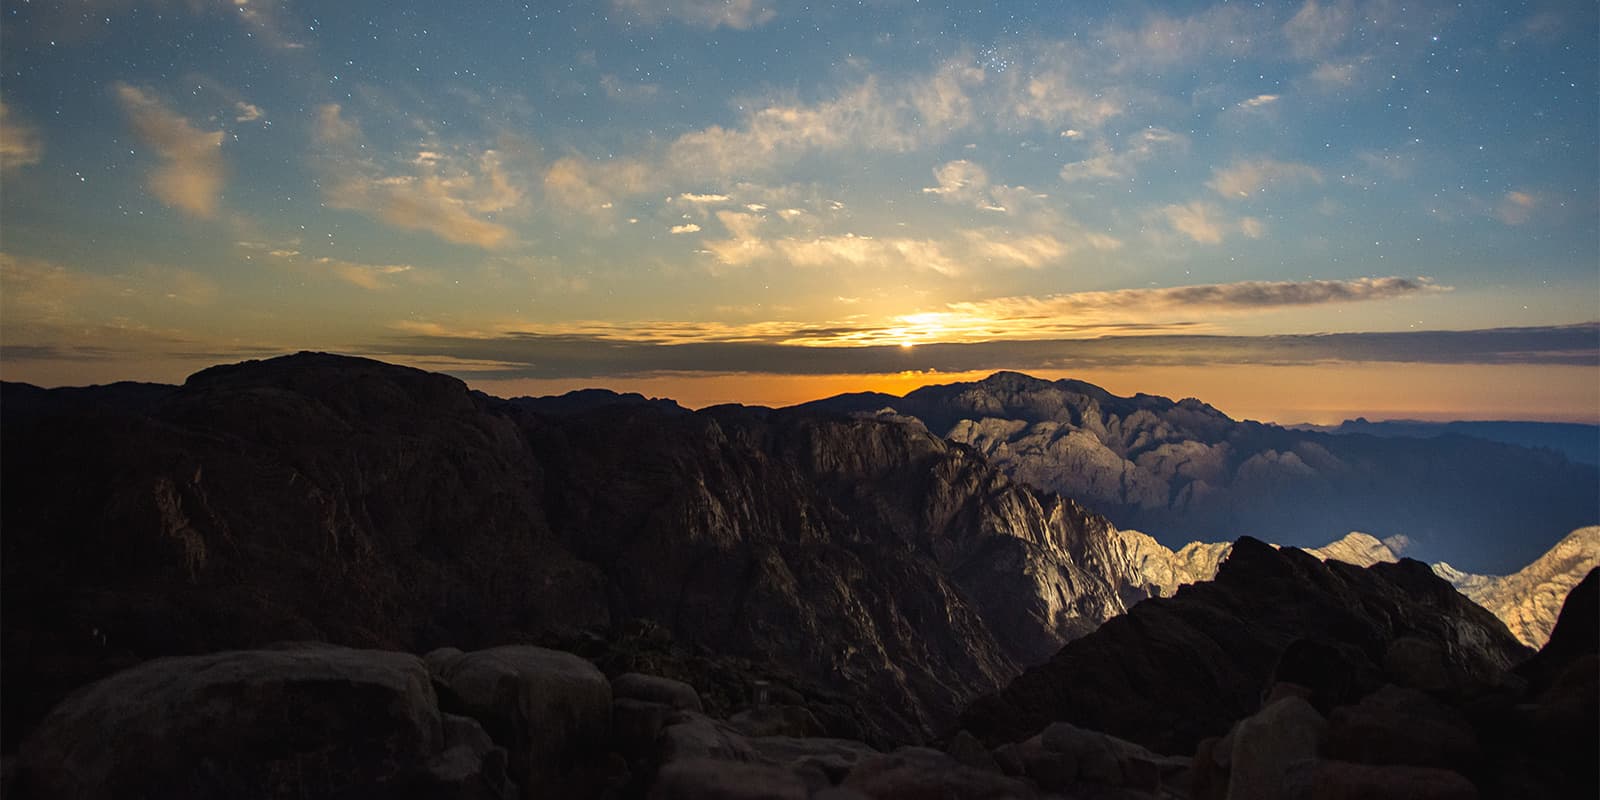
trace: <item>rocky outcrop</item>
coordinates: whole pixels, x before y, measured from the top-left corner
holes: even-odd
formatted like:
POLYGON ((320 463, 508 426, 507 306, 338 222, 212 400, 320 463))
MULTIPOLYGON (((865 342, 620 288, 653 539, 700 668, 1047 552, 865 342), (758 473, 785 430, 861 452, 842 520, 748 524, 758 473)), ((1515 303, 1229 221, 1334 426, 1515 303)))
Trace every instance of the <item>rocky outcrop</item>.
POLYGON ((1223 734, 1233 722, 1252 713, 1275 678, 1315 685, 1321 709, 1357 699, 1383 682, 1444 681, 1447 691, 1491 684, 1526 652, 1491 614, 1465 600, 1425 565, 1410 560, 1361 568, 1244 538, 1237 542, 1213 581, 1183 587, 1173 598, 1149 600, 1064 648, 1051 661, 1026 671, 1001 692, 977 700, 962 716, 963 726, 990 742, 1019 740, 1058 720, 1111 734, 1163 753, 1191 754, 1201 738, 1223 734))
POLYGON ((1173 547, 1194 539, 1230 539, 1242 535, 1302 547, 1325 543, 1354 530, 1374 533, 1381 539, 1403 534, 1413 541, 1409 556, 1432 561, 1447 559, 1480 572, 1514 569, 1533 560, 1568 530, 1595 523, 1600 501, 1600 469, 1589 463, 1572 463, 1555 452, 1461 436, 1420 439, 1327 434, 1235 420, 1197 399, 1174 400, 1143 394, 1123 398, 1078 380, 1046 381, 1003 371, 981 381, 924 387, 902 397, 880 394, 845 395, 806 405, 811 409, 915 418, 937 433, 975 448, 1014 479, 1080 500, 1121 527, 1140 530, 1173 547))
POLYGON ((1503 576, 1491 576, 1463 573, 1447 563, 1434 564, 1435 571, 1468 597, 1500 617, 1518 639, 1532 647, 1542 647, 1548 639, 1566 597, 1585 575, 1600 564, 1600 526, 1587 526, 1573 531, 1543 555, 1516 573, 1503 576))
POLYGON ((424 662, 410 654, 295 644, 278 650, 225 652, 210 655, 153 660, 94 684, 53 709, 21 749, 12 790, 25 797, 119 798, 149 796, 224 797, 395 796, 508 799, 513 791, 506 774, 506 756, 472 720, 441 713, 424 662))
MULTIPOLYGON (((204 370, 179 387, 64 391, 4 385, 0 475, 0 591, 6 610, 0 654, 5 683, 31 689, 3 694, 4 741, 13 742, 71 689, 142 660, 302 638, 410 651, 615 638, 635 620, 648 617, 680 645, 768 664, 844 695, 818 722, 881 742, 918 740, 949 723, 967 698, 992 689, 1145 596, 1144 587, 1123 586, 1111 566, 1120 556, 1111 525, 1074 502, 1009 480, 972 449, 895 422, 727 406, 690 414, 670 404, 595 393, 547 403, 499 400, 471 392, 455 378, 359 359, 307 353, 204 370)), ((710 685, 707 700, 747 688, 710 685)))

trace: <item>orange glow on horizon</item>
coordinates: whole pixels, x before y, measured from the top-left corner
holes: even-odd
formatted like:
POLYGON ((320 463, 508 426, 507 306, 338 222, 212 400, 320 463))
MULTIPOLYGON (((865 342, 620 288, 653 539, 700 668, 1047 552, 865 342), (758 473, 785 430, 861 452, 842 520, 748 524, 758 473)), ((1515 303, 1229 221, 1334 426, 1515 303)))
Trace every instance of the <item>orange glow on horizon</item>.
MULTIPOLYGON (((1096 384, 1122 397, 1141 392, 1174 398, 1197 397, 1235 418, 1283 423, 1335 424, 1350 418, 1435 420, 1500 419, 1600 423, 1600 387, 1591 368, 1579 366, 1353 363, 1311 366, 1226 365, 1025 371, 1042 379, 1074 378, 1096 384)), ((926 385, 980 380, 996 370, 950 373, 918 372, 857 375, 689 374, 626 378, 541 380, 468 380, 473 387, 500 396, 560 394, 573 389, 595 387, 673 399, 692 409, 725 403, 774 406, 791 405, 850 392, 870 391, 901 395, 926 385)))

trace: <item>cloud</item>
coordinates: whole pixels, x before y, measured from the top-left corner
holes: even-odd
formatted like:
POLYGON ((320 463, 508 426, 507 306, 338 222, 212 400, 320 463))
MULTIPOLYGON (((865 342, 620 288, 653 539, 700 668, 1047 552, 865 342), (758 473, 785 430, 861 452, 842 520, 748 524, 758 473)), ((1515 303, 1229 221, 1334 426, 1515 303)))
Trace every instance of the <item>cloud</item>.
POLYGON ((1321 184, 1322 180, 1321 172, 1310 165, 1265 159, 1236 162, 1224 168, 1213 169, 1213 178, 1206 184, 1223 197, 1233 199, 1249 197, 1267 189, 1309 182, 1321 184))
POLYGON ((196 216, 208 218, 214 216, 225 179, 225 170, 221 155, 223 131, 202 131, 168 108, 157 98, 134 86, 117 82, 112 87, 137 136, 159 156, 163 164, 150 172, 148 189, 166 205, 196 216))
POLYGON ((0 172, 7 172, 37 163, 42 159, 43 143, 36 129, 31 125, 18 119, 4 102, 0 100, 0 172))
POLYGON ((576 156, 568 156, 551 163, 545 172, 542 183, 546 200, 560 207, 592 215, 600 215, 613 210, 616 199, 637 194, 654 189, 661 177, 639 160, 623 159, 595 161, 576 156))
POLYGON ((1351 3, 1346 0, 1341 0, 1325 5, 1314 0, 1308 0, 1283 27, 1283 32, 1290 45, 1290 51, 1297 57, 1303 59, 1313 59, 1323 56, 1342 43, 1351 30, 1355 14, 1351 3))
POLYGON ((1279 95, 1271 94, 1261 94, 1243 101, 1239 103, 1239 107, 1245 109, 1259 109, 1271 105, 1281 98, 1279 95))
POLYGON ((693 233, 701 231, 701 226, 693 223, 676 225, 669 228, 669 233, 674 234, 682 234, 693 233))
POLYGON ((777 16, 769 0, 611 0, 611 8, 625 21, 635 24, 657 24, 663 21, 672 20, 688 25, 708 29, 723 27, 745 30, 760 26, 777 16))
POLYGON ((1502 222, 1508 225, 1519 225, 1527 223, 1533 218, 1533 214, 1540 204, 1540 200, 1536 195, 1524 190, 1513 190, 1506 193, 1497 207, 1494 215, 1502 222))
POLYGON ((890 343, 861 346, 816 347, 765 340, 719 341, 637 341, 592 334, 509 332, 484 337, 404 336, 363 346, 371 354, 426 355, 497 363, 504 366, 459 371, 474 378, 601 378, 669 373, 874 374, 907 371, 971 372, 1005 368, 1027 370, 1237 364, 1260 365, 1313 365, 1331 363, 1514 364, 1600 366, 1593 343, 1600 334, 1600 324, 1459 331, 1430 331, 1269 336, 1147 335, 1113 335, 1090 339, 1050 339, 916 344, 910 348, 890 343))
MULTIPOLYGON (((701 246, 721 265, 738 267, 765 260, 801 268, 820 269, 843 268, 881 271, 893 274, 928 272, 955 277, 978 267, 993 269, 1037 269, 1064 259, 1075 248, 1051 234, 1020 235, 996 229, 964 230, 945 240, 926 239, 898 236, 881 238, 853 233, 800 237, 762 238, 759 229, 766 217, 724 210, 716 215, 730 234, 728 239, 705 241, 701 246)), ((1114 249, 1122 244, 1112 237, 1097 235, 1084 237, 1083 244, 1096 249, 1114 249)))
POLYGON ((1181 205, 1168 205, 1161 210, 1168 223, 1173 229, 1195 241, 1204 244, 1221 244, 1225 235, 1226 224, 1219 219, 1220 213, 1215 205, 1201 201, 1196 201, 1181 205))
POLYGON ((264 117, 264 112, 256 105, 242 101, 236 101, 235 106, 236 113, 235 122, 248 122, 258 120, 264 117))
POLYGON ((1121 150, 1114 149, 1102 139, 1095 144, 1095 155, 1089 158, 1064 165, 1058 175, 1066 182, 1128 178, 1134 174, 1137 165, 1164 153, 1180 152, 1188 148, 1188 138, 1167 129, 1158 127, 1148 127, 1130 136, 1128 144, 1121 150))
POLYGON ((314 259, 313 263, 349 284, 371 291, 379 291, 392 288, 392 277, 413 271, 413 267, 409 265, 374 265, 364 264, 326 257, 314 259))
POLYGON ((704 205, 725 203, 729 201, 729 196, 722 194, 706 193, 708 194, 686 193, 682 193, 677 196, 677 200, 693 204, 704 205))
POLYGON ((338 104, 320 106, 315 124, 316 138, 325 150, 321 162, 328 174, 323 183, 323 196, 329 206, 370 215, 392 226, 428 232, 448 241, 490 249, 507 245, 514 239, 511 229, 484 216, 522 207, 526 195, 507 172, 500 152, 494 149, 443 153, 429 147, 420 150, 403 164, 382 165, 375 161, 358 124, 346 116, 338 104))

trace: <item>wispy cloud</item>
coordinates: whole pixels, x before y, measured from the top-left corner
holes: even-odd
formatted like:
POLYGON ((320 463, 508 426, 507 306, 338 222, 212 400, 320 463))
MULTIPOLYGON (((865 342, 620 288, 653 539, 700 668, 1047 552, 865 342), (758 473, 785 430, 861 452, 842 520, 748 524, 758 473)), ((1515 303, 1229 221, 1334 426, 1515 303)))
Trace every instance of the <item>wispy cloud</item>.
POLYGON ((225 181, 225 169, 221 154, 223 131, 204 131, 195 127, 185 118, 170 109, 155 96, 137 87, 118 82, 113 89, 136 135, 157 154, 163 163, 150 173, 148 186, 151 192, 165 204, 193 215, 208 218, 214 216, 225 181))
POLYGON ((318 141, 326 151, 321 162, 328 175, 322 192, 329 206, 367 214, 395 227, 425 231, 452 242, 493 249, 510 243, 514 236, 510 228, 487 216, 522 206, 526 194, 508 175, 500 152, 490 148, 458 155, 423 148, 402 163, 379 164, 369 153, 360 126, 336 104, 319 107, 316 126, 318 141))
POLYGON ((1069 183, 1080 181, 1129 178, 1134 174, 1138 165, 1162 154, 1181 152, 1187 148, 1188 142, 1184 136, 1164 128, 1150 127, 1131 135, 1127 144, 1118 150, 1103 140, 1095 142, 1095 154, 1089 158, 1069 163, 1062 167, 1059 174, 1062 180, 1069 183))
POLYGON ((1247 198, 1265 190, 1305 183, 1322 183, 1322 174, 1317 168, 1305 164, 1264 158, 1235 162, 1226 167, 1214 169, 1212 179, 1206 184, 1223 197, 1234 199, 1247 198))
POLYGON ((776 17, 774 3, 767 0, 611 0, 612 9, 624 20, 636 24, 654 24, 670 20, 693 26, 710 29, 721 27, 743 30, 760 26, 776 17))
POLYGON ((1520 225, 1529 222, 1540 205, 1539 196, 1527 190, 1513 190, 1505 193, 1496 209, 1495 215, 1499 220, 1508 225, 1520 225))
POLYGON ((36 128, 22 120, 18 119, 4 102, 0 99, 0 172, 7 172, 18 168, 35 164, 41 160, 44 148, 42 140, 36 128))

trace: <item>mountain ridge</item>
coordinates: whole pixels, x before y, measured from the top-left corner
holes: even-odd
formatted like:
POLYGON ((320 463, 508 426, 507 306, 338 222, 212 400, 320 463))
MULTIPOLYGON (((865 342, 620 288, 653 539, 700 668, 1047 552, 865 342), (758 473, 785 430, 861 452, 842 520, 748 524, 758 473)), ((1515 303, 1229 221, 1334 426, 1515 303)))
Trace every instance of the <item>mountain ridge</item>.
POLYGON ((1356 530, 1411 539, 1414 556, 1431 561, 1448 560, 1478 572, 1513 572, 1535 559, 1569 531, 1593 523, 1600 500, 1600 468, 1571 462, 1552 452, 1460 436, 1425 439, 1384 438, 1299 431, 1251 421, 1237 421, 1194 397, 1178 400, 1144 394, 1120 397, 1080 380, 1048 381, 1013 372, 1000 372, 980 381, 925 386, 896 399, 891 394, 844 395, 795 406, 809 412, 916 418, 935 433, 976 448, 1012 478, 1082 500, 1123 528, 1141 530, 1174 548, 1192 540, 1230 540, 1242 534, 1295 546, 1318 546, 1356 530))

